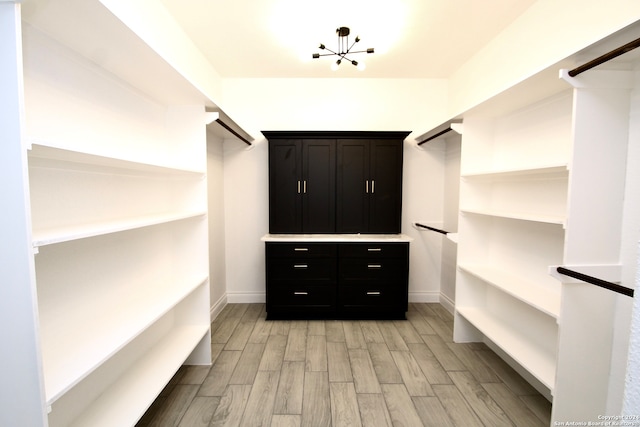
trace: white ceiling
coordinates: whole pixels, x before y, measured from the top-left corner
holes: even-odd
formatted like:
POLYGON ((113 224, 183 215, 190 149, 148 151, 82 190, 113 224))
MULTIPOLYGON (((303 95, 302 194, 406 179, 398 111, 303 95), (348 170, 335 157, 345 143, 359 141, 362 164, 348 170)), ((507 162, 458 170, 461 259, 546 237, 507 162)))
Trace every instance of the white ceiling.
POLYGON ((468 59, 533 4, 534 0, 252 0, 162 0, 166 7, 223 78, 317 78, 340 77, 396 78, 447 78, 468 59), (321 42, 334 51, 338 50, 335 29, 341 26, 351 27, 351 36, 359 35, 361 39, 354 51, 374 47, 376 53, 354 55, 353 59, 366 62, 367 69, 361 72, 345 61, 337 71, 330 71, 331 57, 311 59, 312 53, 319 52, 318 46, 321 42))

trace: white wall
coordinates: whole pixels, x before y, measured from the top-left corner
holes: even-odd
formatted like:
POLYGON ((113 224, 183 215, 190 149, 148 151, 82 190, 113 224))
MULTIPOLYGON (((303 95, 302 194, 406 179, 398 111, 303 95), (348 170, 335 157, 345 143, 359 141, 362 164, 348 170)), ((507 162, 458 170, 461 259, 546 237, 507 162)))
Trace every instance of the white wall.
POLYGON ((209 270, 211 315, 214 319, 227 302, 226 294, 225 247, 225 221, 224 198, 224 166, 223 139, 207 131, 207 191, 209 247, 209 270))
MULTIPOLYGON (((632 305, 632 322, 630 326, 629 347, 626 377, 626 386, 623 399, 618 395, 613 396, 616 402, 624 399, 623 413, 629 415, 637 415, 640 411, 640 295, 640 244, 640 181, 640 64, 637 64, 635 72, 635 84, 631 99, 629 139, 626 188, 625 193, 626 204, 623 219, 623 229, 621 259, 623 266, 623 284, 636 290, 635 298, 629 302, 626 298, 623 314, 627 314, 627 305, 632 305)), ((624 368, 624 358, 614 351, 613 357, 622 367, 614 367, 615 379, 620 380, 620 370, 624 368)), ((627 343, 623 342, 620 346, 624 348, 627 343)), ((626 323, 620 327, 629 328, 626 323)))
POLYGON ((618 30, 640 19, 640 3, 636 0, 610 0, 605 2, 601 0, 539 0, 488 44, 477 53, 450 77, 449 114, 434 122, 434 126, 474 106, 546 68, 553 65, 618 30))
MULTIPOLYGON (((313 79, 227 79, 223 86, 225 105, 242 114, 236 116, 237 120, 260 130, 348 130, 411 131, 419 127, 422 120, 437 113, 446 104, 447 86, 445 80, 313 79)), ((260 139, 249 149, 241 142, 225 141, 225 202, 226 222, 227 292, 229 302, 264 301, 264 247, 259 238, 268 232, 268 151, 266 140, 260 139)), ((405 144, 403 233, 423 239, 410 224, 421 218, 442 221, 443 162, 444 152, 417 151, 409 144, 405 144)), ((412 300, 438 301, 440 285, 440 266, 441 256, 440 237, 424 241, 416 239, 411 247, 410 291, 412 300)))

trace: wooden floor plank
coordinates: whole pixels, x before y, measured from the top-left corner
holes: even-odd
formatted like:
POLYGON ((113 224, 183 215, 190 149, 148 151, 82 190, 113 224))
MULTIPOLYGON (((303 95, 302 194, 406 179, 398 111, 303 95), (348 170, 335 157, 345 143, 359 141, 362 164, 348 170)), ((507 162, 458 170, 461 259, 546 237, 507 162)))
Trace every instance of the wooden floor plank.
POLYGON ((412 401, 408 391, 404 384, 383 384, 382 387, 384 397, 392 422, 394 426, 421 426, 422 424, 421 420, 412 401))
POLYGON ((314 321, 309 321, 308 330, 308 334, 309 336, 318 335, 322 335, 326 337, 326 331, 325 322, 322 320, 312 320, 314 321))
POLYGON ((255 326, 255 322, 239 322, 233 334, 229 338, 224 348, 226 350, 243 350, 255 326))
POLYGON ((264 344, 248 343, 245 347, 233 373, 229 380, 229 384, 252 384, 257 373, 262 357, 266 345, 264 344))
POLYGON ((478 382, 484 383, 491 382, 499 382, 500 380, 498 376, 490 369, 478 355, 474 349, 473 351, 472 343, 448 343, 447 345, 458 358, 466 367, 469 372, 471 372, 478 382))
POLYGON ((198 395, 203 396, 221 396, 224 394, 226 387, 241 356, 242 352, 238 351, 222 351, 203 382, 198 392, 198 395))
POLYGON ((260 427, 270 425, 280 375, 280 371, 259 371, 256 376, 248 398, 243 416, 239 425, 242 427, 260 427))
POLYGON ((402 338, 393 322, 394 321, 378 321, 378 325, 389 350, 400 351, 408 351, 406 344, 402 338))
POLYGON ((413 355, 416 361, 430 384, 451 384, 451 380, 442 366, 425 343, 410 343, 408 346, 412 355, 413 355))
POLYGON ((381 393, 381 389, 368 350, 364 349, 350 349, 348 351, 355 387, 357 393, 381 393))
POLYGON ((327 352, 329 381, 332 382, 351 382, 353 379, 347 348, 345 343, 341 342, 327 342, 327 352))
POLYGON ((287 344, 285 351, 284 360, 293 361, 305 361, 307 331, 306 324, 304 328, 294 328, 292 324, 292 327, 289 332, 287 344))
POLYGON ((410 396, 435 396, 431 386, 422 372, 418 364, 412 354, 407 351, 391 351, 392 356, 397 366, 407 390, 410 396))
POLYGON ((300 415, 302 412, 305 363, 301 362, 285 361, 282 367, 273 410, 274 414, 300 415))
POLYGON ((300 415, 282 415, 274 414, 272 417, 270 427, 301 427, 301 419, 300 415))
POLYGON ((357 394, 358 404, 363 427, 392 427, 393 425, 382 393, 377 393, 375 394, 357 394))
POLYGON ((325 335, 309 335, 307 338, 306 358, 305 369, 307 371, 328 371, 327 358, 327 344, 325 335))
POLYGON ((189 407, 198 390, 199 385, 181 384, 177 384, 173 389, 171 393, 165 399, 163 407, 158 409, 155 415, 149 424, 150 427, 172 427, 176 426, 189 407))
POLYGON ((214 413, 220 401, 220 397, 195 396, 184 415, 180 421, 179 427, 208 427, 212 419, 214 413))
POLYGON ((497 427, 502 426, 509 427, 514 425, 500 406, 496 403, 482 386, 470 372, 462 371, 457 371, 453 372, 449 372, 453 382, 458 389, 462 393, 469 404, 484 424, 497 427))
POLYGON ((268 339, 259 366, 259 370, 280 370, 283 362, 285 350, 287 342, 287 336, 283 335, 271 335, 268 339))
POLYGON ((485 427, 475 413, 458 388, 454 385, 433 385, 434 392, 440 401, 443 407, 451 420, 456 427, 485 427))
POLYGON ((402 377, 388 348, 386 343, 369 343, 368 347, 373 366, 379 383, 381 384, 388 383, 402 383, 402 377))
POLYGON ((522 401, 503 383, 486 383, 481 385, 488 393, 491 397, 503 410, 515 425, 519 427, 545 427, 545 424, 527 407, 522 405, 522 401))
POLYGON ((464 370, 467 368, 438 335, 422 335, 421 337, 446 371, 459 371, 464 370))
POLYGON ((475 352, 485 363, 515 394, 520 396, 529 395, 535 395, 540 394, 527 382, 510 366, 492 351, 490 350, 482 350, 475 352))
POLYGON ((366 343, 384 343, 384 338, 381 333, 380 329, 376 321, 370 320, 366 321, 359 321, 363 334, 366 343))
POLYGON ((327 337, 327 342, 345 342, 345 336, 343 326, 343 322, 335 320, 329 320, 325 322, 326 333, 327 337))
POLYGON ((331 405, 332 423, 332 427, 355 427, 362 426, 362 422, 360 416, 356 392, 352 382, 334 382, 329 384, 331 405))
POLYGON ((359 322, 343 322, 343 327, 345 335, 345 341, 348 349, 362 349, 366 348, 366 344, 362 330, 359 322))
POLYGON ((414 328, 413 325, 405 320, 400 321, 395 321, 393 322, 400 335, 406 344, 415 343, 423 343, 423 342, 420 336, 414 328))
POLYGON ((222 396, 211 421, 211 427, 235 427, 239 425, 247 403, 252 387, 249 385, 229 385, 222 396))
POLYGON ((330 392, 328 372, 305 372, 303 399, 303 408, 301 424, 304 427, 331 427, 331 415, 330 392))
POLYGON ((424 426, 425 427, 455 427, 451 419, 450 419, 440 401, 437 397, 429 397, 418 396, 414 397, 411 397, 417 412, 424 426))
POLYGON ((267 321, 263 318, 259 317, 256 321, 253 329, 249 338, 248 342, 255 343, 266 343, 270 334, 273 323, 267 321))

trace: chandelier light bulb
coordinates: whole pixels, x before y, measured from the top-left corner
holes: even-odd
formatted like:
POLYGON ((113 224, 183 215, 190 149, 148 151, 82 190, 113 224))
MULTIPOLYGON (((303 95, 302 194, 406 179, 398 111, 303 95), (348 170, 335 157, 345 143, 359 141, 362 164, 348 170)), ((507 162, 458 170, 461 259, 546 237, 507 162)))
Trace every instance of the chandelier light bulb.
POLYGON ((357 66, 356 66, 359 71, 364 71, 366 68, 366 64, 363 62, 359 62, 357 66))

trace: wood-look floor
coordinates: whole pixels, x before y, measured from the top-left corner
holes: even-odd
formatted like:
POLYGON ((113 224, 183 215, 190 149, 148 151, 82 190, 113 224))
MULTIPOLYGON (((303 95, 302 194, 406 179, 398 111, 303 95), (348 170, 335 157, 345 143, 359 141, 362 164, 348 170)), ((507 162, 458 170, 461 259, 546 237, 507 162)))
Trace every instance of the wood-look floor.
POLYGON ((182 367, 140 421, 137 426, 178 426, 183 427, 216 426, 301 426, 318 427, 367 426, 444 427, 549 426, 551 404, 483 344, 457 344, 452 342, 452 316, 440 304, 411 304, 405 321, 265 321, 264 304, 229 304, 212 324, 212 366, 182 367))

